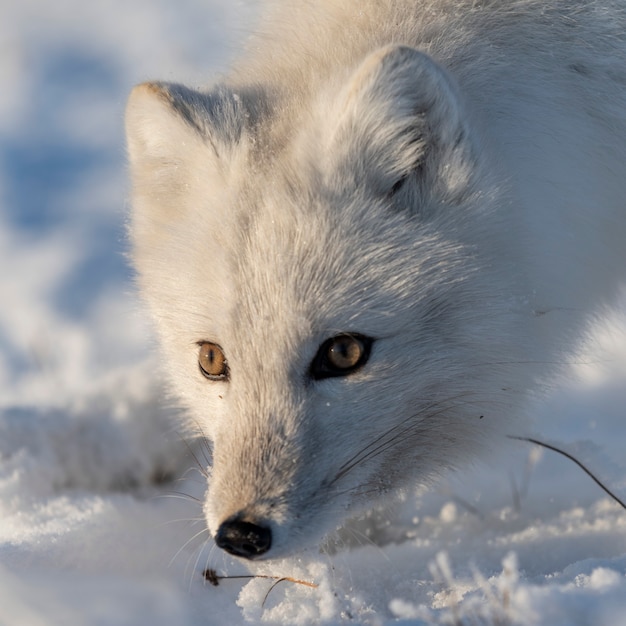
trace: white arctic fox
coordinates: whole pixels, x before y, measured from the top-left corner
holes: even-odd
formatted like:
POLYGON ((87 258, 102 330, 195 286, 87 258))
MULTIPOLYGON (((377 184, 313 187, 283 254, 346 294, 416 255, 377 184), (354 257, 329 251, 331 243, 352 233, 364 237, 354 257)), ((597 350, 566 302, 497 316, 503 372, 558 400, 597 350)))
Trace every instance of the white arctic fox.
POLYGON ((139 285, 154 314, 175 389, 188 407, 192 421, 214 444, 205 514, 218 546, 247 559, 285 556, 320 539, 350 513, 416 481, 424 481, 482 451, 496 436, 519 431, 526 396, 549 376, 581 336, 586 318, 613 296, 626 272, 626 2, 622 0, 296 0, 272 7, 245 59, 226 80, 204 92, 169 83, 144 83, 133 90, 127 110, 127 134, 133 184, 132 240, 139 285))

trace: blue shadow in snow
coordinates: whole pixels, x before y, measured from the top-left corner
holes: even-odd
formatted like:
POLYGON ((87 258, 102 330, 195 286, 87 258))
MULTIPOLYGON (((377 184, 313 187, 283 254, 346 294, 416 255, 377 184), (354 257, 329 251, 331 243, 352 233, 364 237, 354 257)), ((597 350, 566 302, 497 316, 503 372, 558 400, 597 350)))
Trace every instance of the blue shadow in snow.
MULTIPOLYGON (((80 115, 80 123, 89 125, 89 111, 80 108, 82 102, 111 101, 111 111, 115 111, 125 86, 113 61, 86 49, 69 46, 47 49, 43 46, 32 62, 32 92, 24 114, 26 123, 12 134, 0 138, 0 161, 4 169, 4 210, 9 228, 36 240, 68 227, 82 241, 76 241, 83 255, 79 263, 62 281, 53 297, 55 306, 67 316, 81 318, 98 295, 106 286, 127 282, 130 272, 123 255, 125 240, 121 208, 113 205, 110 211, 89 211, 96 204, 87 195, 83 212, 75 188, 85 189, 84 180, 102 180, 100 172, 110 172, 122 168, 123 154, 121 137, 92 142, 79 140, 69 131, 75 115, 80 115)), ((104 132, 94 124, 93 135, 104 132)))

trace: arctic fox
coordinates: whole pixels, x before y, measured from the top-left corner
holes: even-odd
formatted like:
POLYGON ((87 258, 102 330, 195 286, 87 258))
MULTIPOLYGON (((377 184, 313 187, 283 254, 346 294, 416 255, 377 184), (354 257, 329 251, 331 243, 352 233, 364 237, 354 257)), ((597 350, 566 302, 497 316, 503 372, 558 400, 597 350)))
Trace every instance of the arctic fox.
POLYGON ((133 188, 131 235, 139 285, 154 315, 175 389, 189 409, 190 423, 212 442, 213 454, 204 515, 218 547, 248 559, 282 557, 319 541, 347 516, 415 482, 425 482, 487 450, 497 437, 521 431, 526 397, 549 378, 581 338, 587 319, 615 295, 626 272, 626 2, 620 0, 322 0, 272 4, 245 58, 226 79, 205 92, 159 81, 136 86, 127 105, 127 137, 133 188))

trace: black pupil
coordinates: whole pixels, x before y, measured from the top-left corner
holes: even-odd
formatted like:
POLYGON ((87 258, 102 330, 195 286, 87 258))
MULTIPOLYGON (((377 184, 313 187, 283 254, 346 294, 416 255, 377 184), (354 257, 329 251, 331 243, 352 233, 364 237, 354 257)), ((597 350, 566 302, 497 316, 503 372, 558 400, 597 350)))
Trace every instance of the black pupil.
POLYGON ((332 344, 329 350, 329 356, 333 362, 338 367, 349 367, 358 361, 359 356, 361 352, 361 347, 359 342, 355 338, 349 337, 342 337, 332 344))
POLYGON ((210 367, 212 368, 216 360, 216 352, 214 348, 210 348, 208 352, 207 357, 209 364, 210 367))
POLYGON ((359 334, 343 334, 327 339, 320 347, 309 368, 309 375, 315 380, 333 377, 347 376, 362 367, 368 361, 373 339, 359 334))
POLYGON ((227 376, 227 365, 224 355, 219 346, 207 342, 200 345, 200 351, 198 359, 200 368, 204 375, 210 378, 215 379, 219 378, 222 379, 227 376))

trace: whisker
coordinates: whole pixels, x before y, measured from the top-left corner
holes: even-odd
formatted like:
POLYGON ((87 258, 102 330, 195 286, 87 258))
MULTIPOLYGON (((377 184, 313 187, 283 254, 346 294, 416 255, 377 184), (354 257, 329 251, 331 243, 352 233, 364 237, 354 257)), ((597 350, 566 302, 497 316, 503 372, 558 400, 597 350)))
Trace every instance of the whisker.
POLYGON ((362 463, 374 458, 396 443, 399 439, 412 432, 416 426, 412 423, 416 420, 423 422, 422 417, 426 412, 431 417, 437 417, 450 408, 450 402, 466 395, 462 394, 456 397, 446 399, 446 404, 439 402, 429 404, 424 407, 417 413, 412 414, 391 428, 371 442, 344 464, 339 469, 335 476, 329 484, 332 485, 343 477, 355 467, 362 463), (440 409, 436 412, 432 412, 432 409, 440 404, 440 409), (409 427, 406 423, 410 423, 409 427))
POLYGON ((158 527, 163 527, 170 524, 186 522, 190 524, 190 525, 194 525, 198 523, 202 523, 205 521, 203 517, 198 517, 196 518, 183 518, 168 520, 161 523, 158 527))
MULTIPOLYGON (((215 543, 213 543, 213 544, 209 550, 207 556, 204 567, 203 572, 205 572, 209 570, 209 563, 211 562, 213 553, 216 549, 217 547, 215 543)), ((208 581, 206 577, 207 576, 203 576, 204 583, 205 585, 208 581)))
POLYGON ((360 462, 359 458, 363 455, 367 456, 367 452, 370 447, 375 445, 390 434, 397 428, 401 426, 406 422, 415 418, 412 415, 386 431, 376 438, 345 462, 339 469, 335 477, 330 484, 334 483, 349 471, 352 467, 360 462))
POLYGON ((200 442, 200 449, 206 466, 210 466, 212 464, 211 459, 212 444, 210 439, 206 435, 202 427, 198 421, 194 420, 198 433, 198 438, 200 442))
POLYGON ((212 466, 212 459, 211 461, 212 454, 212 445, 209 439, 203 434, 200 439, 201 444, 200 447, 203 453, 203 457, 207 466, 212 466))
POLYGON ((186 493, 182 492, 167 492, 169 493, 159 494, 155 498, 164 499, 178 499, 186 501, 193 501, 199 503, 204 502, 201 499, 186 493))
POLYGON ((205 527, 200 531, 190 537, 179 549, 174 555, 168 564, 168 567, 170 567, 183 550, 198 537, 204 534, 209 532, 208 528, 205 527))
POLYGON ((192 447, 189 443, 186 438, 184 438, 181 434, 177 432, 183 443, 187 449, 189 453, 196 463, 198 467, 200 472, 204 477, 208 479, 209 475, 208 471, 205 468, 201 463, 194 451, 192 447))
POLYGON ((192 466, 185 470, 185 472, 174 482, 184 482, 188 480, 192 480, 198 484, 205 484, 207 480, 207 472, 195 466, 192 466), (201 481, 194 478, 190 478, 190 476, 195 474, 200 475, 201 477, 201 481))
POLYGON ((191 577, 190 578, 190 585, 193 579, 193 573, 197 572, 198 570, 198 566, 204 549, 207 545, 208 544, 208 540, 207 539, 202 547, 198 552, 193 568, 192 572, 193 572, 191 577))

